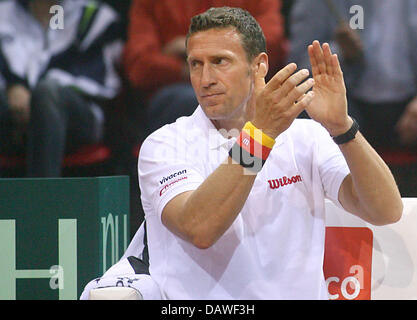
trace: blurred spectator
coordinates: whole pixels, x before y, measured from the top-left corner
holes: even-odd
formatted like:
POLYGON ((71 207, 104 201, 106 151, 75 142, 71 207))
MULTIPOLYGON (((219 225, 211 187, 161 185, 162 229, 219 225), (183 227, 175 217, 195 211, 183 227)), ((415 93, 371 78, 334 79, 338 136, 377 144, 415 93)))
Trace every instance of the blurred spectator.
POLYGON ((173 0, 133 0, 130 12, 130 21, 124 57, 125 72, 133 88, 142 92, 147 103, 147 123, 150 133, 167 123, 174 122, 178 117, 191 114, 198 104, 189 81, 188 67, 185 60, 185 39, 191 17, 212 7, 228 6, 233 7, 240 7, 250 12, 259 22, 265 33, 270 60, 270 74, 282 66, 286 53, 286 42, 284 34, 284 22, 280 12, 281 6, 281 0, 261 0, 257 1, 247 0, 173 0))
POLYGON ((290 27, 290 23, 289 19, 293 4, 294 4, 296 0, 283 0, 282 3, 281 13, 283 17, 284 21, 285 33, 285 37, 288 38, 289 38, 291 32, 290 27))
POLYGON ((337 53, 341 62, 346 82, 349 104, 349 113, 359 121, 361 130, 372 145, 377 148, 409 148, 416 151, 417 141, 417 0, 401 0, 397 1, 383 0, 297 0, 292 7, 290 24, 291 32, 289 60, 298 64, 299 68, 310 68, 306 46, 315 39, 329 43, 333 52, 337 53))
POLYGON ((82 144, 98 143, 103 137, 105 114, 103 107, 104 103, 116 95, 120 86, 116 65, 121 56, 123 44, 120 38, 120 29, 117 13, 109 6, 98 2, 85 0, 6 0, 0 2, 0 72, 4 78, 6 89, 0 95, 4 97, 0 103, 0 152, 9 152, 24 143, 23 137, 27 137, 26 146, 28 176, 49 177, 61 175, 62 161, 66 151, 70 151, 82 144), (63 11, 49 11, 53 5, 60 5, 63 11))
POLYGON ((128 25, 128 18, 129 10, 131 3, 132 0, 122 0, 124 1, 116 0, 101 0, 101 2, 108 4, 117 12, 120 18, 120 22, 122 31, 122 37, 125 41, 128 25))

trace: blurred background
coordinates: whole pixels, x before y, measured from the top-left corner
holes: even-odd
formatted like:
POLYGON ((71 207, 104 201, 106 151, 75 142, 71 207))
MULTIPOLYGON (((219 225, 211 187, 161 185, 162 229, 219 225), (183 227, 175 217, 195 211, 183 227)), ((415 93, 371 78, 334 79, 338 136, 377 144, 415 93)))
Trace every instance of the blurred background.
POLYGON ((296 62, 299 68, 310 68, 306 47, 315 39, 328 43, 340 59, 348 92, 349 114, 359 122, 363 134, 391 168, 403 197, 417 197, 417 0, 246 0, 118 0, 97 1, 81 0, 0 0, 0 177, 76 177, 128 175, 130 179, 131 237, 143 219, 137 175, 137 159, 141 144, 151 132, 181 116, 190 115, 198 105, 188 79, 184 39, 191 17, 214 6, 232 6, 245 8, 257 19, 264 31, 271 63, 268 79, 288 62, 296 62), (63 9, 63 26, 59 10, 49 11, 56 4, 63 9))

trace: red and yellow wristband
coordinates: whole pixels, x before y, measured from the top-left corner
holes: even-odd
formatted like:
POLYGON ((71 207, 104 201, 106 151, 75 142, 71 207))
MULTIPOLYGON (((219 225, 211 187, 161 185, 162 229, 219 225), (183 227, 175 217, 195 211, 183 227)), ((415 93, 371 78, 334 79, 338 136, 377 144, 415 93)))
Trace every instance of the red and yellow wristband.
POLYGON ((275 140, 267 135, 257 128, 249 121, 244 126, 235 144, 229 152, 230 157, 244 167, 254 172, 259 172, 262 168, 272 149, 275 143, 275 140))
POLYGON ((276 141, 270 137, 254 126, 251 122, 247 122, 244 127, 237 141, 240 147, 244 149, 253 155, 264 160, 266 160, 270 153, 276 141))

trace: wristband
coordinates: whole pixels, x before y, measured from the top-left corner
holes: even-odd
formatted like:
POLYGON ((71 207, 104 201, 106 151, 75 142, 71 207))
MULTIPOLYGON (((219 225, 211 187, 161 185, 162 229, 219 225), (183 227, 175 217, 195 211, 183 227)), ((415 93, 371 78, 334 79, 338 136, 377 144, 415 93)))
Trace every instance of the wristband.
POLYGON ((251 122, 247 122, 244 127, 235 144, 229 152, 230 157, 242 166, 256 173, 261 170, 275 143, 274 139, 265 134, 254 126, 251 122))
POLYGON ((255 156, 251 154, 247 151, 239 146, 239 144, 235 143, 229 152, 229 156, 240 165, 244 168, 248 169, 253 172, 256 173, 260 172, 265 162, 266 161, 262 159, 255 156))
POLYGON ((236 142, 240 147, 248 152, 252 155, 261 159, 266 160, 270 153, 272 149, 266 146, 261 144, 250 135, 246 130, 242 130, 242 131, 236 142))
POLYGON ((259 129, 254 126, 250 121, 248 121, 243 128, 243 131, 245 131, 249 133, 253 138, 261 144, 272 149, 273 145, 275 144, 275 140, 264 133, 259 129))
POLYGON ((351 128, 345 133, 337 136, 335 137, 333 137, 334 142, 339 145, 342 144, 346 143, 350 141, 355 138, 357 131, 358 133, 359 127, 359 126, 355 119, 351 117, 353 121, 351 128))

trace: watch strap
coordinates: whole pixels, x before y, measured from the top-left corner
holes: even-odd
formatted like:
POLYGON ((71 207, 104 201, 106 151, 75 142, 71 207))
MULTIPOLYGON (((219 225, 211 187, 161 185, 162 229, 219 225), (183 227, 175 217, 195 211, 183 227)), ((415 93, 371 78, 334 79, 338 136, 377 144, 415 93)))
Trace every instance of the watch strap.
POLYGON ((342 144, 346 143, 350 141, 355 138, 356 135, 359 130, 359 125, 355 119, 351 117, 353 121, 351 128, 346 132, 343 134, 333 137, 334 142, 339 145, 342 144))

